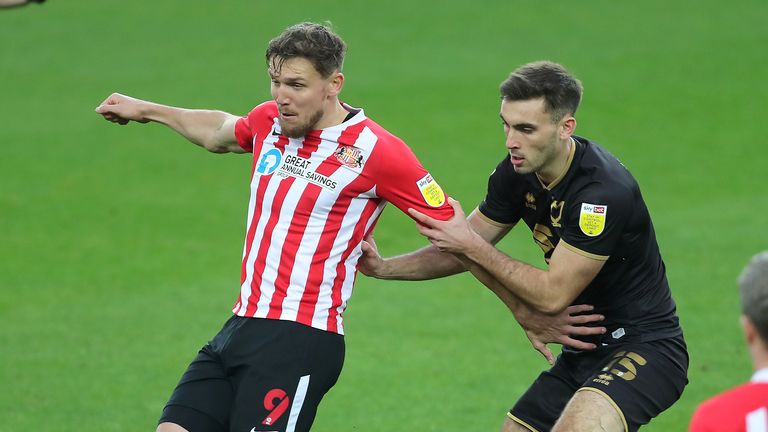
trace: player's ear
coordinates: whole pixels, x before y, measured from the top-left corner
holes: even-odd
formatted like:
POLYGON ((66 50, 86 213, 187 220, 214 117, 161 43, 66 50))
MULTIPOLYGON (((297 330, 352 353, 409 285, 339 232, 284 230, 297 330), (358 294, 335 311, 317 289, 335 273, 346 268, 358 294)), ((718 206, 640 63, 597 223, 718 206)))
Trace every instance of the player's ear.
POLYGON ((345 79, 343 73, 336 71, 329 78, 327 86, 328 94, 330 96, 338 96, 342 89, 343 88, 344 80, 345 79))
POLYGON ((575 117, 569 115, 569 116, 564 117, 562 121, 561 119, 560 136, 561 139, 565 139, 571 136, 575 132, 576 126, 576 121, 575 117))
POLYGON ((753 323, 751 321, 747 316, 742 314, 740 317, 740 321, 744 334, 747 344, 750 345, 754 343, 758 335, 753 323))

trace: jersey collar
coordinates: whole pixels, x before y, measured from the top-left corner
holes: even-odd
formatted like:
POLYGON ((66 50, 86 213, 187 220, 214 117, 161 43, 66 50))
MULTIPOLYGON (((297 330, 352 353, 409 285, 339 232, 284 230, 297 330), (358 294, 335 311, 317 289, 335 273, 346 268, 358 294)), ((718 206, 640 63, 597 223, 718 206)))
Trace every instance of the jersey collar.
POLYGON ((751 379, 751 382, 768 383, 768 368, 764 368, 759 370, 754 373, 751 379))

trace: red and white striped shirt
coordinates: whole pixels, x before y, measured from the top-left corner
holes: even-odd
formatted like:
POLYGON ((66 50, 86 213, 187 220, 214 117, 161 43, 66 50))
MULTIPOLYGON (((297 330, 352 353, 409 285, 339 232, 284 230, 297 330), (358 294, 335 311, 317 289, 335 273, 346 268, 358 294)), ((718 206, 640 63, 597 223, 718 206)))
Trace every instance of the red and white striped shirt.
POLYGON ((422 166, 405 143, 365 116, 362 110, 340 125, 310 132, 302 138, 288 138, 281 134, 276 103, 266 101, 237 122, 235 132, 239 145, 254 154, 246 234, 242 263, 240 295, 232 311, 239 316, 289 320, 331 332, 344 333, 342 314, 351 295, 363 238, 372 231, 386 203, 391 202, 403 211, 413 208, 440 220, 447 220, 454 214, 442 190, 422 166))
POLYGON ((689 432, 768 432, 768 369, 761 369, 755 373, 749 383, 743 384, 718 395, 702 403, 695 412, 689 426, 689 432))

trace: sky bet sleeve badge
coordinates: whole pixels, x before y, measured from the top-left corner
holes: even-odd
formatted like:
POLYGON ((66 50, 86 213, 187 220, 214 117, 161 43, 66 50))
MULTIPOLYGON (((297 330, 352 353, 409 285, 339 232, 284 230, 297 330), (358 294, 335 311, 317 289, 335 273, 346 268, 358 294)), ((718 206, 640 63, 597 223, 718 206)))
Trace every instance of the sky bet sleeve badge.
POLYGON ((444 193, 438 184, 434 180, 428 172, 424 177, 417 181, 417 185, 426 202, 433 207, 440 207, 445 201, 445 197, 444 193))
POLYGON ((582 203, 579 220, 579 226, 582 232, 588 236, 593 237, 600 235, 604 231, 607 212, 607 205, 598 205, 586 203, 582 203))

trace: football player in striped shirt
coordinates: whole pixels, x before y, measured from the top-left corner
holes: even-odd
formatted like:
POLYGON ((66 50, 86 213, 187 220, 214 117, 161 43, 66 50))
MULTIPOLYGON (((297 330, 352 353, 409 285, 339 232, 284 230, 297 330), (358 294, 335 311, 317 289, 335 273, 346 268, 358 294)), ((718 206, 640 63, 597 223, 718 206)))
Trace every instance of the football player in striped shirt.
POLYGON ((335 384, 342 367, 345 349, 343 312, 350 298, 363 238, 371 233, 387 201, 403 211, 412 207, 443 221, 454 214, 436 180, 424 169, 407 145, 369 118, 364 111, 338 100, 346 79, 342 69, 346 46, 343 40, 326 25, 302 23, 290 27, 269 42, 265 55, 272 97, 242 117, 220 111, 176 108, 118 94, 112 94, 95 109, 106 119, 119 124, 156 122, 168 126, 190 141, 214 153, 253 153, 253 162, 240 279, 232 317, 190 364, 166 405, 157 429, 161 432, 288 431, 309 431, 322 396, 335 384))
MULTIPOLYGON (((406 213, 411 208, 439 220, 448 220, 454 213, 437 181, 424 169, 407 145, 369 118, 364 111, 338 100, 345 81, 342 69, 346 46, 340 37, 324 25, 304 22, 288 28, 268 44, 266 58, 272 98, 241 117, 219 111, 176 108, 113 93, 95 109, 107 120, 120 124, 154 122, 164 124, 194 143, 214 153, 253 153, 253 161, 239 289, 232 317, 191 363, 166 405, 157 430, 161 432, 282 431, 309 431, 321 398, 338 380, 344 357, 344 310, 352 292, 364 237, 370 235, 387 201, 406 213)), ((524 318, 543 340, 587 318, 564 315, 553 318, 532 312, 524 318)))

